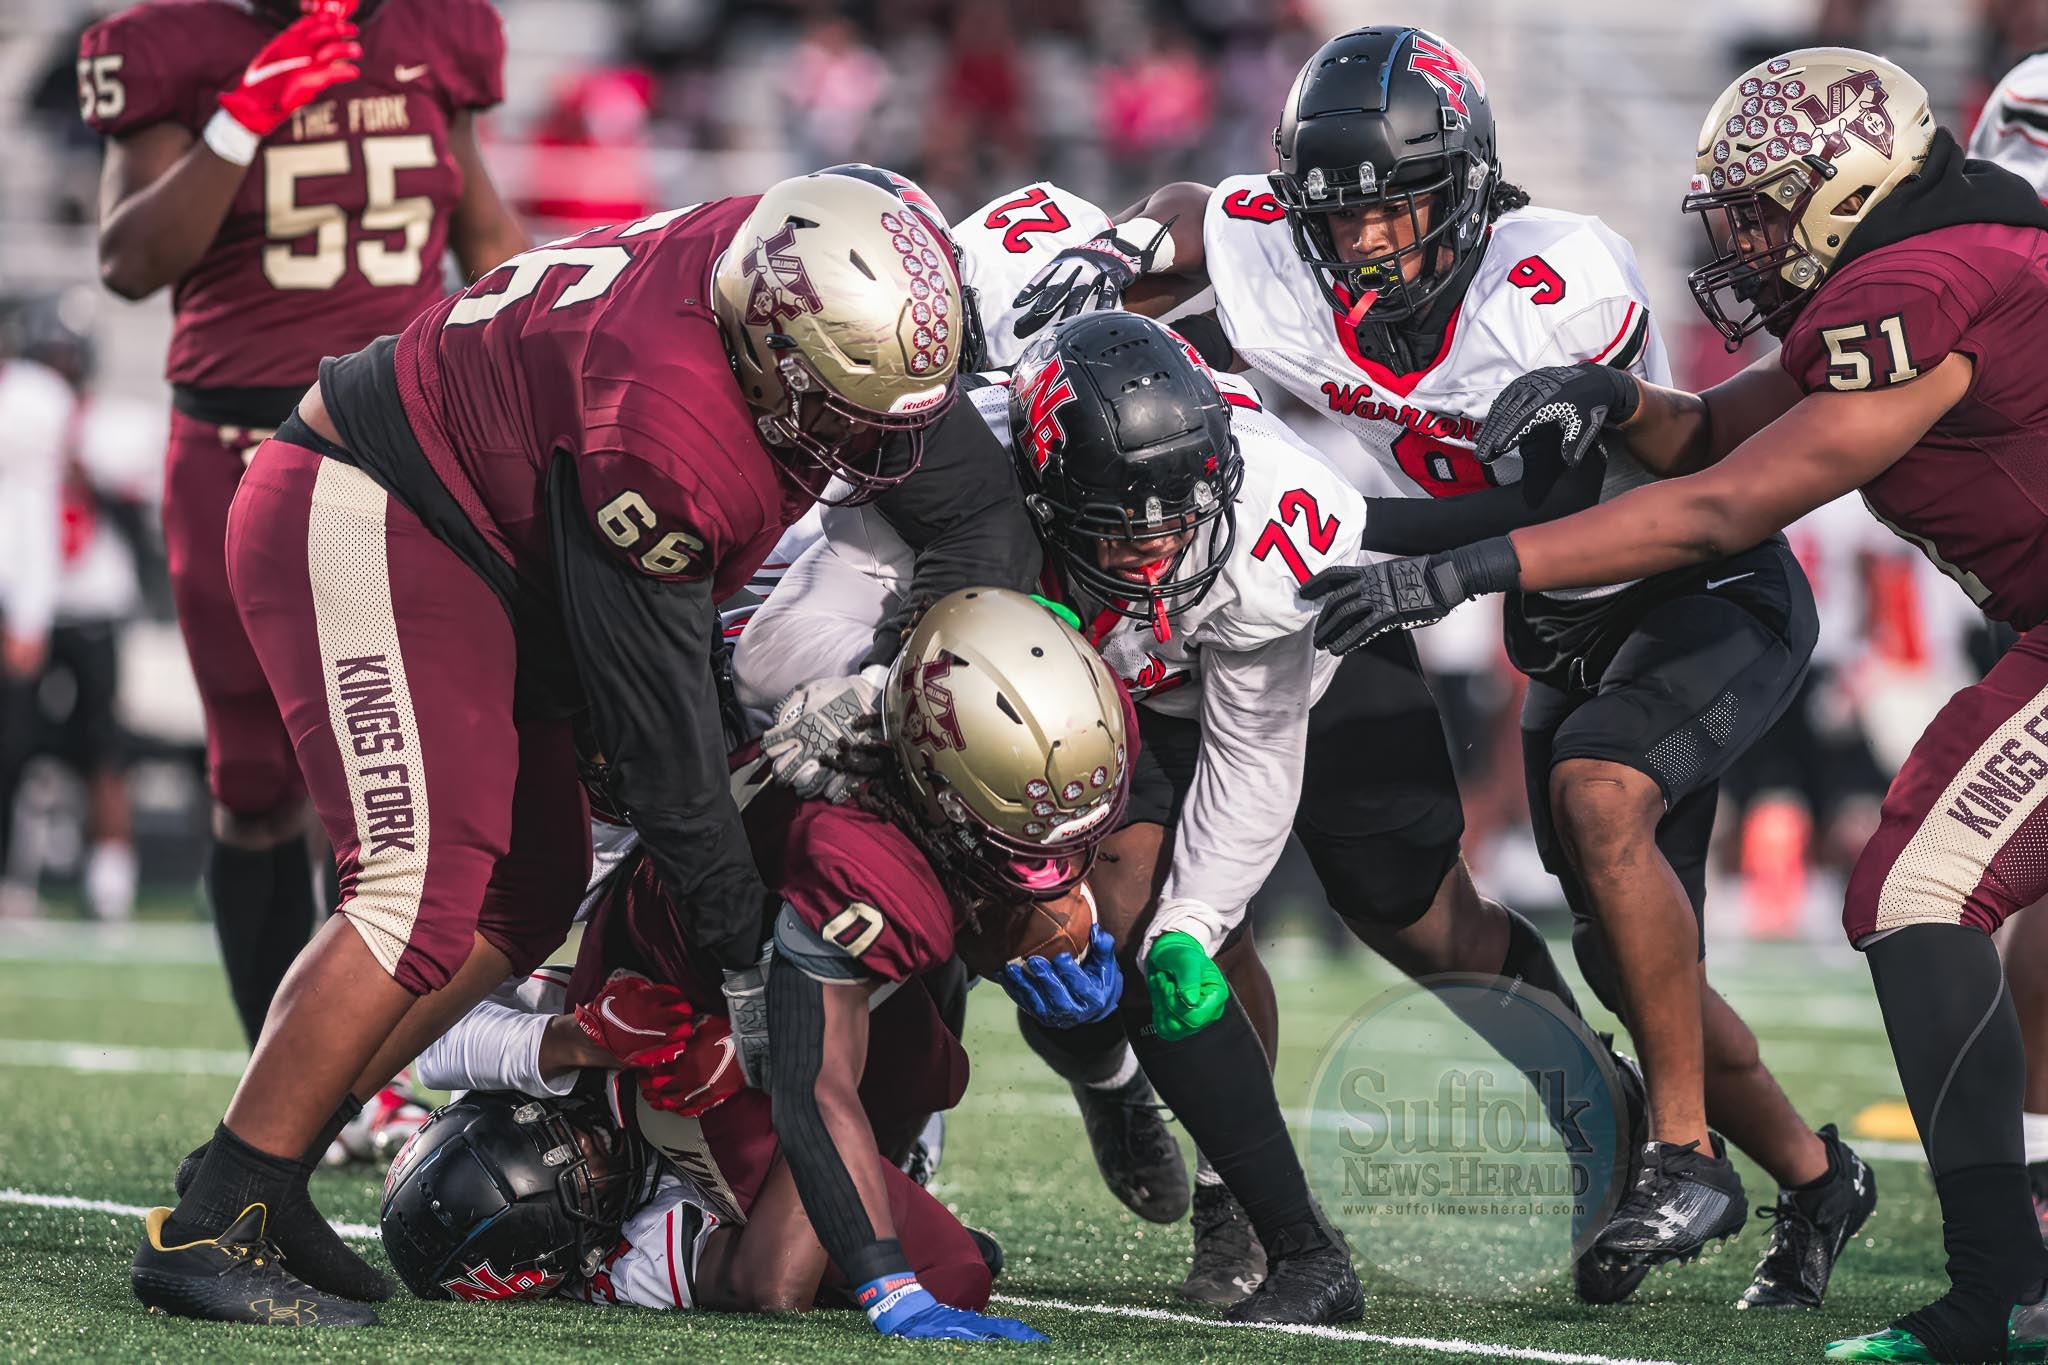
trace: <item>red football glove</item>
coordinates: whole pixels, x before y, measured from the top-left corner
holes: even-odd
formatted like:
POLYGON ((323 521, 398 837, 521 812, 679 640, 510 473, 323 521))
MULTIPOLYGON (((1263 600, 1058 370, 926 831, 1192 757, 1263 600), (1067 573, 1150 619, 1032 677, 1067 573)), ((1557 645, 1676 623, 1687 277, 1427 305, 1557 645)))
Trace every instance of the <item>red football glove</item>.
POLYGON ((352 19, 356 0, 317 0, 305 13, 271 40, 252 59, 237 86, 220 96, 221 110, 258 140, 276 129, 292 112, 304 106, 329 87, 356 77, 360 70, 352 63, 363 54, 352 19))
POLYGON ((615 971, 595 998, 573 1010, 578 1028, 590 1041, 626 1066, 661 1066, 680 1056, 697 1027, 696 1012, 679 989, 624 969, 615 971))
POLYGON ((687 1046, 671 1061, 639 1071, 640 1091, 651 1106, 689 1117, 701 1115, 743 1089, 746 1083, 733 1046, 729 1021, 720 1016, 707 1016, 701 1021, 687 1046))

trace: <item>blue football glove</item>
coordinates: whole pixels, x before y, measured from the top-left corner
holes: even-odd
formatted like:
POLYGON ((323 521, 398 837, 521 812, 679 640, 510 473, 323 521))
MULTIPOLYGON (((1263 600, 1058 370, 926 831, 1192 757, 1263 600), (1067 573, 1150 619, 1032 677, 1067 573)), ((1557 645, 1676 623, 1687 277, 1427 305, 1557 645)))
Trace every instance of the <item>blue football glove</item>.
POLYGON ((941 1304, 906 1270, 868 1280, 855 1291, 856 1300, 880 1334, 910 1339, 1042 1342, 1049 1339, 1019 1320, 986 1315, 941 1304))
POLYGON ((1060 953, 1051 960, 1035 955, 1005 968, 1002 983, 1007 993, 1028 1015, 1047 1028, 1064 1029, 1105 1019, 1117 1006, 1123 986, 1112 937, 1098 925, 1092 931, 1089 950, 1084 960, 1077 963, 1070 953, 1060 953))

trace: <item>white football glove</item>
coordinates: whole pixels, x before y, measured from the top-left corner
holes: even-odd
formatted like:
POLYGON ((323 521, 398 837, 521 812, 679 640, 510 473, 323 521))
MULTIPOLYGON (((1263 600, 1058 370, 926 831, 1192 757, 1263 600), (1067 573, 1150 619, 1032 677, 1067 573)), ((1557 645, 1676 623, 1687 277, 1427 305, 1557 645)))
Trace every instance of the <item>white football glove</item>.
POLYGON ((776 778, 802 797, 844 801, 856 779, 833 764, 850 748, 872 738, 873 718, 878 715, 881 686, 888 670, 873 665, 859 674, 818 680, 794 689, 777 707, 774 722, 763 736, 762 753, 769 759, 776 778))

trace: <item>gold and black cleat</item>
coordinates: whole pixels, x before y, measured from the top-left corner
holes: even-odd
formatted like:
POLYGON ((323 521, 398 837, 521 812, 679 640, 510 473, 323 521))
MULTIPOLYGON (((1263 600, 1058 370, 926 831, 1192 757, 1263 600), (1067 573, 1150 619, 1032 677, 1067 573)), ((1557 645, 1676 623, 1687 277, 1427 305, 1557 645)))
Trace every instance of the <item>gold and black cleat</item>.
POLYGON ((215 1237, 168 1246, 163 1244, 163 1229, 173 1210, 158 1207, 146 1215, 146 1236, 131 1269, 132 1291, 150 1312, 217 1321, 280 1326, 367 1326, 377 1322, 375 1310, 366 1304, 321 1292, 294 1276, 266 1235, 267 1208, 258 1202, 249 1206, 230 1227, 215 1237))

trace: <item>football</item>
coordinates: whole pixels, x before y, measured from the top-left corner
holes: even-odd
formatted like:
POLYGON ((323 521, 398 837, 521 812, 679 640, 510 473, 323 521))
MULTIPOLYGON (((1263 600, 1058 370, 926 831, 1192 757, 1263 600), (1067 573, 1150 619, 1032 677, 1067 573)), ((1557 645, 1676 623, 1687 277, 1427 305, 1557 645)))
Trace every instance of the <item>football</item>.
POLYGON ((983 977, 996 978, 1009 963, 1035 955, 1050 958, 1066 951, 1079 960, 1085 957, 1096 918, 1094 897, 1085 881, 1065 895, 1048 901, 1033 901, 1011 912, 996 925, 962 930, 956 938, 956 950, 969 968, 983 977))

